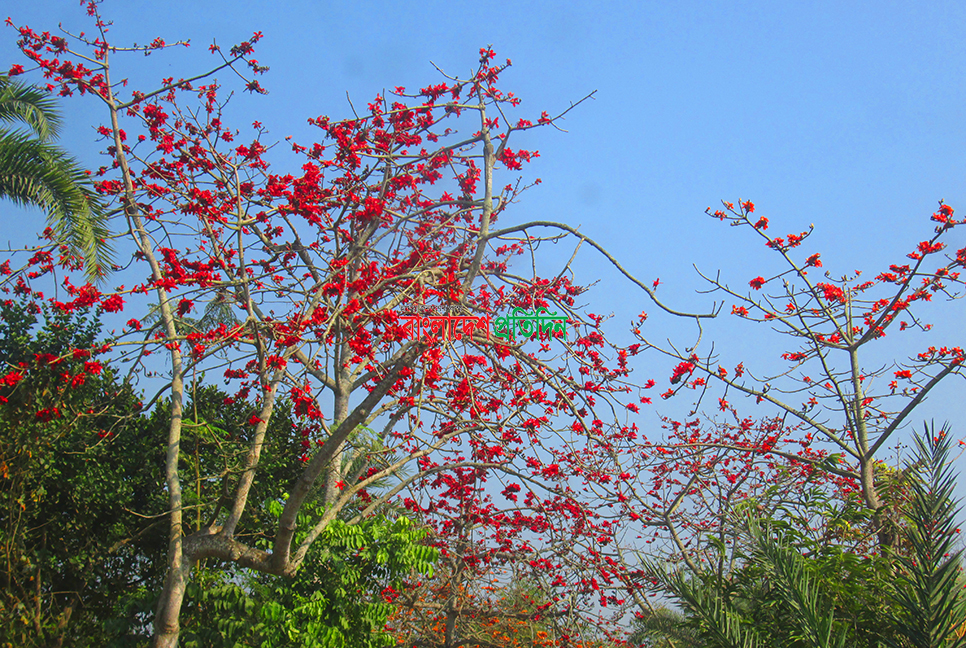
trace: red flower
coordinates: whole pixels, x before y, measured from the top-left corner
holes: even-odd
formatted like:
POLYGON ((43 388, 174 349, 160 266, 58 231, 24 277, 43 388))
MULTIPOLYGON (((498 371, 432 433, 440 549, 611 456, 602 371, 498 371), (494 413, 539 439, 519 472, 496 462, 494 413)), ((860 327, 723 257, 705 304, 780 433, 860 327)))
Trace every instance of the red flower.
POLYGON ((19 372, 12 372, 0 378, 0 384, 7 386, 13 386, 23 379, 24 375, 19 372))
POLYGON ((928 241, 921 241, 918 246, 918 251, 923 254, 929 254, 934 253, 940 251, 945 248, 945 244, 941 243, 932 243, 928 241))
POLYGON ((756 290, 760 290, 766 281, 763 277, 759 276, 751 280, 749 284, 752 288, 756 290))
POLYGON ((827 283, 819 283, 815 286, 820 290, 821 290, 825 299, 830 302, 835 301, 842 303, 845 303, 845 293, 841 288, 827 283))
POLYGON ((741 203, 741 207, 748 213, 753 213, 755 209, 754 203, 749 200, 741 203))
POLYGON ((59 409, 55 407, 47 409, 43 409, 37 412, 35 416, 39 420, 43 422, 48 422, 52 420, 61 416, 59 409))
POLYGON ((695 367, 694 363, 690 362, 681 362, 676 366, 670 379, 671 384, 678 384, 684 375, 689 375, 694 371, 695 367))
POLYGON ((547 478, 555 478, 561 476, 560 470, 558 464, 550 464, 542 469, 542 475, 547 478))
POLYGON ((124 301, 120 295, 115 294, 101 301, 101 306, 105 312, 120 312, 123 308, 124 301))

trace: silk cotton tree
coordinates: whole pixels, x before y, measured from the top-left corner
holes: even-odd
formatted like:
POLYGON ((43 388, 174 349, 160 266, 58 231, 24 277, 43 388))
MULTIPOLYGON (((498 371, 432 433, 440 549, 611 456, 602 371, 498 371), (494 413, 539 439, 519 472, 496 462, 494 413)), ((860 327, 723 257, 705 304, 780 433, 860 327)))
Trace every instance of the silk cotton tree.
MULTIPOLYGON (((138 308, 113 343, 96 351, 133 364, 132 376, 149 371, 166 376, 162 393, 171 401, 164 476, 170 511, 166 578, 153 619, 157 646, 177 645, 182 600, 193 566, 204 559, 284 577, 294 575, 314 543, 335 519, 357 522, 407 490, 421 494, 420 506, 432 506, 432 484, 444 478, 451 493, 467 493, 466 507, 478 507, 465 482, 498 472, 529 492, 527 503, 544 521, 528 525, 533 543, 515 545, 521 555, 559 524, 572 535, 601 535, 583 505, 560 479, 556 458, 609 433, 602 422, 616 395, 628 389, 626 364, 609 365, 598 319, 584 319, 575 300, 585 290, 572 282, 568 264, 551 268, 545 279, 536 272, 541 247, 555 237, 538 237, 527 224, 494 227, 523 192, 537 182, 517 178, 537 152, 510 147, 519 132, 556 125, 564 113, 512 119, 520 100, 496 85, 511 63, 496 64, 491 48, 482 48, 475 71, 409 93, 401 87, 368 103, 365 113, 346 120, 313 117, 320 141, 290 146, 302 162, 297 173, 273 172, 261 123, 243 131, 227 126, 228 111, 211 74, 228 68, 244 77, 248 91, 264 92, 256 77, 267 70, 252 57, 260 33, 225 52, 214 45, 209 49, 221 61, 212 71, 186 79, 166 79, 155 91, 126 91, 115 66, 119 56, 179 46, 157 39, 145 47, 115 47, 96 3, 88 3, 95 35, 38 33, 19 27, 21 49, 61 95, 90 95, 105 108, 106 122, 98 128, 111 160, 97 172, 97 189, 115 205, 129 232, 131 286, 105 291, 63 280, 69 299, 46 298, 39 288, 62 264, 49 248, 35 250, 25 271, 8 275, 0 288, 20 299, 46 300, 62 311, 96 304, 104 313, 117 313, 149 296, 155 304, 138 308), (232 401, 250 404, 248 446, 237 467, 198 486, 196 498, 205 515, 187 515, 181 445, 189 377, 220 375, 235 386, 232 401), (291 401, 303 441, 302 474, 292 487, 277 492, 283 509, 271 527, 252 529, 245 513, 274 411, 281 398, 291 401), (537 331, 514 341, 496 339, 482 322, 515 308, 555 311, 567 319, 566 332, 537 331), (432 308, 478 317, 476 327, 414 333, 404 314, 432 308), (517 272, 514 259, 529 256, 533 272, 517 272), (553 503, 554 516, 542 515, 545 500, 553 503), (513 174, 501 190, 496 176, 513 174)), ((11 370, 2 380, 13 386, 30 366, 11 370)))
MULTIPOLYGON (((930 344, 908 359, 892 354, 891 364, 883 365, 869 357, 875 344, 880 355, 890 340, 906 332, 931 330, 921 312, 926 302, 962 298, 962 269, 966 262, 966 248, 946 250, 953 228, 965 222, 954 217, 953 208, 942 203, 930 219, 934 224, 932 235, 914 245, 905 259, 866 279, 860 271, 837 279, 822 271, 821 253, 797 254, 812 230, 780 236, 769 234, 769 218, 756 216, 751 200, 708 213, 717 219, 753 232, 769 250, 778 255, 785 268, 769 278, 758 276, 748 282, 749 291, 737 290, 717 277, 705 277, 713 291, 732 303, 731 315, 770 328, 798 345, 780 354, 787 366, 772 374, 742 362, 730 369, 719 365, 715 348, 685 352, 651 343, 639 327, 635 331, 645 348, 659 349, 676 361, 664 399, 694 390, 698 395, 696 410, 715 384, 723 389, 716 395, 716 409, 738 418, 730 400, 744 395, 773 407, 785 425, 773 435, 764 435, 755 449, 785 461, 792 461, 841 479, 854 480, 868 510, 886 513, 876 477, 876 464, 897 431, 910 424, 913 412, 943 380, 963 378, 963 340, 953 339, 938 347, 930 344), (779 440, 790 432, 798 436, 806 452, 781 451, 779 440), (827 451, 816 453, 812 442, 821 442, 827 451)), ((885 516, 877 518, 879 544, 890 547, 897 531, 885 516)))
POLYGON ((653 402, 686 405, 682 413, 662 416, 663 433, 640 429, 632 414, 624 427, 628 440, 604 452, 574 455, 565 471, 584 482, 600 508, 611 507, 616 540, 601 555, 587 555, 598 564, 614 561, 609 586, 631 593, 640 609, 650 610, 645 594, 653 582, 637 557, 645 550, 683 564, 693 574, 726 576, 734 567, 740 538, 735 521, 738 512, 776 516, 816 541, 838 542, 859 555, 894 549, 901 534, 901 474, 882 462, 886 449, 901 441, 900 431, 915 422, 914 414, 939 385, 964 378, 962 336, 922 343, 929 335, 928 310, 949 309, 961 303, 966 248, 953 243, 963 221, 943 202, 932 216, 929 236, 910 245, 907 257, 867 276, 857 272, 838 279, 823 271, 822 256, 813 250, 801 252, 812 230, 777 237, 751 201, 728 203, 708 214, 757 238, 779 266, 772 275, 752 277, 743 288, 725 282, 722 272, 704 277, 733 317, 784 342, 778 358, 756 357, 728 361, 728 344, 706 333, 699 345, 656 340, 645 314, 634 322, 632 332, 639 341, 626 349, 627 355, 670 361, 665 379, 641 382, 638 401, 627 404, 632 413, 653 402), (827 498, 823 520, 801 514, 813 497, 827 498), (908 343, 924 345, 906 358, 908 343))

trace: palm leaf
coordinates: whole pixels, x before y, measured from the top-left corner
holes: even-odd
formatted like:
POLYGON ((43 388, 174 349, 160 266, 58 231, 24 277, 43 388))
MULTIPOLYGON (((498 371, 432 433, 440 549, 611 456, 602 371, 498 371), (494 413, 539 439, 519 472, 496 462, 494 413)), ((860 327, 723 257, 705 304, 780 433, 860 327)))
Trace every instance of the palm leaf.
POLYGON ((25 124, 31 132, 0 129, 0 196, 23 206, 38 206, 47 213, 47 221, 59 243, 65 244, 73 255, 83 258, 87 275, 90 281, 106 275, 113 262, 113 250, 108 241, 110 237, 109 218, 104 204, 94 191, 88 176, 69 154, 47 141, 57 133, 60 123, 53 101, 38 90, 0 76, 0 121, 25 124))
POLYGON ((4 75, 0 75, 0 121, 8 123, 21 123, 28 127, 36 137, 42 140, 50 140, 58 135, 61 125, 61 120, 57 110, 55 101, 47 94, 37 88, 20 83, 4 75))
POLYGON ((914 464, 919 467, 919 478, 910 481, 912 497, 907 514, 910 523, 905 533, 912 550, 910 555, 898 559, 906 572, 898 578, 902 586, 897 589, 896 600, 904 611, 897 628, 898 633, 907 639, 907 644, 889 640, 891 647, 910 646, 914 648, 961 648, 966 645, 966 639, 959 631, 966 617, 966 600, 959 577, 962 551, 954 548, 957 537, 956 521, 961 509, 953 498, 956 482, 956 475, 949 464, 951 437, 946 426, 937 434, 932 426, 927 426, 922 435, 916 434, 914 464))

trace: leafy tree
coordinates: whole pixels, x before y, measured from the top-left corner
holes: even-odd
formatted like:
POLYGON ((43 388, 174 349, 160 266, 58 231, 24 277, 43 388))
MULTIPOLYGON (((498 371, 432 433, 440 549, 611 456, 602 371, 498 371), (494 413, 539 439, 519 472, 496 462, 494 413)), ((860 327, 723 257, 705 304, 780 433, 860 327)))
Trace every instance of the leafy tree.
POLYGON ((114 369, 101 358, 100 325, 94 313, 68 313, 51 309, 44 313, 41 326, 37 315, 20 303, 0 302, 0 366, 5 377, 0 383, 0 397, 7 406, 0 408, 0 531, 2 595, 0 602, 0 642, 8 646, 101 645, 102 622, 119 614, 119 600, 135 593, 151 572, 161 546, 153 540, 161 522, 151 516, 164 510, 163 496, 159 491, 159 469, 162 456, 156 444, 140 432, 138 421, 139 402, 133 391, 118 380, 114 369))
POLYGON ((297 646, 301 648, 325 648, 394 646, 396 640, 384 629, 393 606, 382 597, 405 586, 406 578, 417 572, 431 573, 436 551, 421 543, 426 533, 403 517, 392 520, 374 515, 356 526, 338 521, 329 526, 294 579, 239 574, 240 582, 226 573, 202 568, 189 585, 183 615, 182 645, 188 648, 215 648, 221 646, 297 646))
POLYGON ((28 132, 0 127, 0 195, 19 204, 38 206, 46 212, 56 240, 67 245, 71 254, 83 260, 89 278, 93 279, 105 274, 112 264, 112 250, 109 241, 108 217, 103 203, 94 191, 89 177, 69 155, 51 142, 60 129, 60 118, 53 100, 40 90, 21 83, 5 75, 0 75, 0 122, 21 124, 28 132))

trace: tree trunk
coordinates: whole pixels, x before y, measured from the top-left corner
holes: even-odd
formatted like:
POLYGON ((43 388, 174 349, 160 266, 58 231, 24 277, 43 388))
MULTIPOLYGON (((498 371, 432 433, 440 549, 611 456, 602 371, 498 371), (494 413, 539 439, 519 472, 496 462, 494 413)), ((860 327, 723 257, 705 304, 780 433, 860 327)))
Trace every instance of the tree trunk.
POLYGON ((75 606, 80 604, 79 596, 76 594, 72 594, 64 608, 56 625, 56 635, 52 644, 53 648, 61 648, 64 644, 67 628, 75 606))
POLYGON ((180 612, 191 567, 188 561, 184 561, 183 556, 179 568, 170 568, 166 577, 164 586, 157 605, 154 628, 154 648, 176 648, 178 644, 180 631, 180 612))

